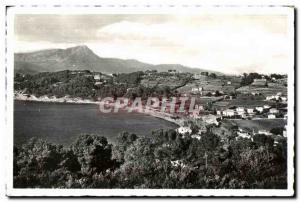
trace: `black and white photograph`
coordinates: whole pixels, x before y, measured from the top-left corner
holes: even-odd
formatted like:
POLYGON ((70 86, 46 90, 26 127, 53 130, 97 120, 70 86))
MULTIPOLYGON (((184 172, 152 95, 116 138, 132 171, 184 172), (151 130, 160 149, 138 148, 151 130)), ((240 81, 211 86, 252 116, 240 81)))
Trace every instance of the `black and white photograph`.
POLYGON ((6 133, 8 166, 6 183, 8 196, 225 196, 293 196, 295 180, 294 159, 295 155, 294 96, 294 18, 295 8, 288 6, 262 7, 183 7, 179 9, 172 7, 63 7, 20 7, 7 7, 6 108, 7 129, 6 133))

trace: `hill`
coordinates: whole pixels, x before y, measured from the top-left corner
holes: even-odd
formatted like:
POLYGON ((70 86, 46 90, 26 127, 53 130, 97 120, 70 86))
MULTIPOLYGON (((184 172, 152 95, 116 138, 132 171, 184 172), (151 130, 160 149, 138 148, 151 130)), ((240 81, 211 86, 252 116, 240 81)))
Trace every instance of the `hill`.
POLYGON ((15 61, 14 64, 15 72, 24 73, 28 73, 32 74, 40 72, 52 72, 64 70, 88 70, 101 72, 106 73, 126 73, 138 71, 154 70, 161 71, 166 71, 170 69, 174 69, 178 71, 194 73, 198 73, 204 71, 212 72, 210 71, 196 68, 192 68, 177 64, 166 64, 154 65, 145 63, 132 59, 128 60, 113 58, 103 58, 98 56, 94 52, 84 45, 65 49, 55 49, 43 50, 34 52, 26 53, 15 53, 14 57, 15 61))

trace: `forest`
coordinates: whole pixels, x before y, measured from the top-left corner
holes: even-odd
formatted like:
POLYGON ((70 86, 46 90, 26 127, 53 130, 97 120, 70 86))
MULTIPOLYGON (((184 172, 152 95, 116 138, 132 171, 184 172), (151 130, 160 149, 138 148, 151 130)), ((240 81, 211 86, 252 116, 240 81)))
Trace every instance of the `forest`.
POLYGON ((106 138, 92 134, 82 135, 69 146, 56 145, 37 138, 31 139, 25 144, 14 147, 13 183, 15 188, 164 188, 168 189, 179 188, 221 189, 225 188, 240 189, 287 189, 287 159, 286 140, 274 145, 274 141, 271 137, 263 135, 254 135, 253 140, 242 138, 228 138, 228 141, 224 141, 210 130, 197 139, 189 135, 182 135, 173 130, 158 130, 152 132, 152 136, 139 136, 125 132, 121 133, 114 143, 109 143, 106 138))

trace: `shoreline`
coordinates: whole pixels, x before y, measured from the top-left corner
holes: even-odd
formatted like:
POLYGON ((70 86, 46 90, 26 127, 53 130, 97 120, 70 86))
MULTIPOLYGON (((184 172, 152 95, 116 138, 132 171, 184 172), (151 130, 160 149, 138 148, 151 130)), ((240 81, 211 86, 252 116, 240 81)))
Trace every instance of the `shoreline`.
MULTIPOLYGON (((14 100, 20 101, 33 102, 52 103, 73 104, 95 104, 99 105, 102 101, 94 101, 87 99, 75 98, 71 98, 67 96, 66 96, 59 98, 55 97, 57 96, 52 96, 50 97, 45 95, 40 97, 35 97, 37 96, 24 94, 15 91, 14 96, 14 100)), ((153 109, 147 110, 143 107, 143 112, 137 112, 161 119, 175 124, 180 127, 180 126, 184 126, 183 125, 184 120, 181 118, 176 119, 172 118, 172 115, 164 112, 160 112, 153 109)), ((113 104, 115 103, 109 105, 113 107, 116 104, 113 104)))

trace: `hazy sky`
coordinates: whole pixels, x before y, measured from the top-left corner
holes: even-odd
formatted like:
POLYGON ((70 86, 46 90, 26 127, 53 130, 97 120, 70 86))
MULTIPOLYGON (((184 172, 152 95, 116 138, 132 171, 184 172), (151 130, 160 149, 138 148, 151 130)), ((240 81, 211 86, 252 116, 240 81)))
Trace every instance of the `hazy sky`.
POLYGON ((113 57, 127 59, 135 59, 154 64, 173 63, 231 73, 254 72, 252 71, 267 73, 273 72, 286 73, 288 64, 291 59, 290 51, 292 47, 287 34, 287 17, 282 15, 179 15, 103 15, 15 15, 15 52, 24 52, 52 48, 65 48, 84 44, 88 46, 98 55, 102 57, 113 57))

